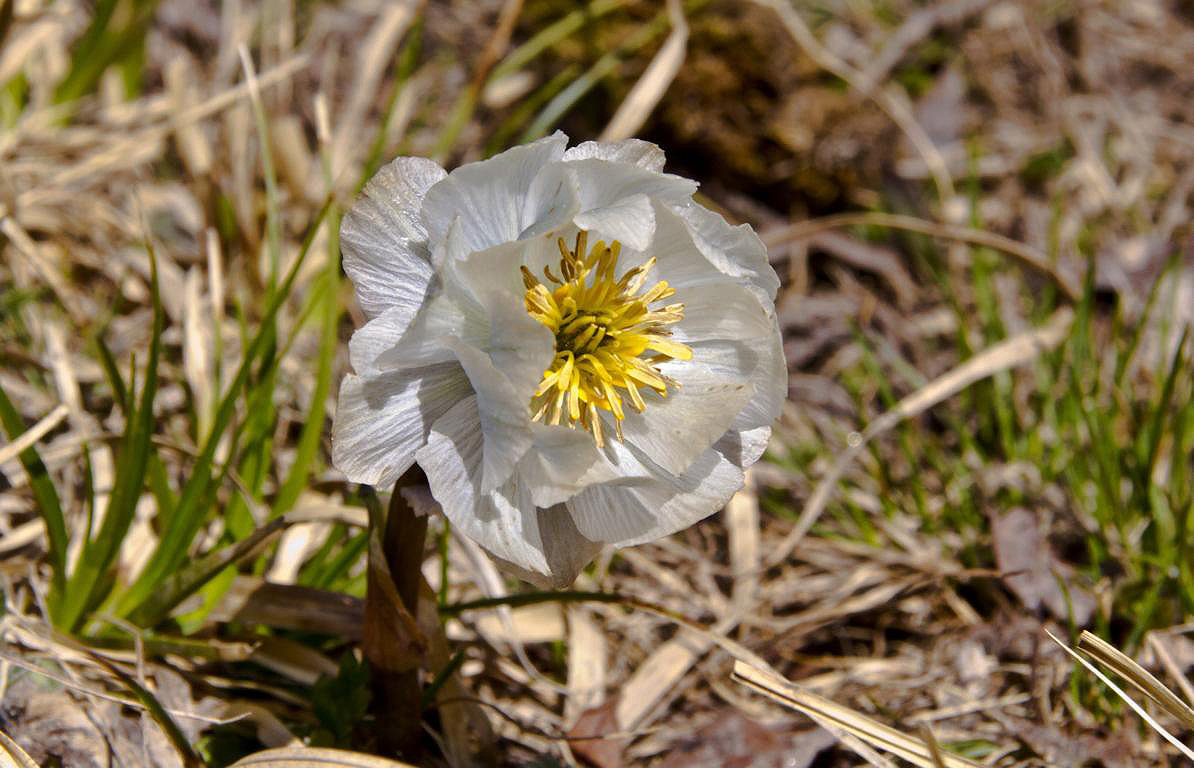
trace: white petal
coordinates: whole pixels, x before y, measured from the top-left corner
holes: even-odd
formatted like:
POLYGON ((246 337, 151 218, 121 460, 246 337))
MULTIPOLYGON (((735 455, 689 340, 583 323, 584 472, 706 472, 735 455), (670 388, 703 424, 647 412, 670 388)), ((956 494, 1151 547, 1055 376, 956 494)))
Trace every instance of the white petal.
POLYGON ((590 539, 620 546, 630 546, 663 537, 688 527, 722 508, 732 495, 743 486, 742 469, 717 450, 710 449, 701 454, 685 473, 678 476, 659 471, 657 480, 650 483, 624 486, 608 485, 590 487, 566 503, 581 534, 590 539))
POLYGON ((661 172, 664 166, 665 158, 663 151, 656 144, 633 138, 614 142, 585 141, 565 151, 563 158, 565 162, 592 158, 615 162, 629 163, 653 172, 661 172))
POLYGON ((563 504, 536 511, 541 540, 544 544, 544 555, 547 565, 546 573, 520 567, 505 559, 490 553, 504 569, 541 589, 564 589, 571 585, 579 574, 594 558, 603 546, 601 542, 595 542, 585 537, 579 532, 571 514, 563 504))
POLYGON ((332 445, 333 464, 352 481, 385 487, 393 483, 413 463, 415 453, 424 443, 431 425, 453 405, 471 392, 467 379, 458 365, 452 364, 366 377, 348 374, 342 382, 333 426, 332 445))
POLYGON ((531 580, 555 587, 567 586, 599 549, 599 545, 581 537, 566 510, 560 507, 543 510, 536 507, 527 490, 510 481, 491 493, 480 492, 484 448, 475 398, 466 398, 435 423, 425 447, 418 452, 417 459, 426 473, 433 494, 451 523, 505 564, 531 580))
POLYGON ((590 243, 599 239, 609 242, 615 240, 621 242, 623 246, 640 251, 646 250, 651 244, 655 229, 655 217, 651 201, 646 195, 636 194, 621 199, 610 205, 599 207, 576 215, 574 219, 576 226, 590 232, 590 243))
POLYGON ((686 343, 720 340, 731 340, 769 342, 774 326, 773 312, 763 306, 756 292, 742 285, 729 283, 709 283, 684 286, 676 289, 675 298, 668 300, 684 303, 683 319, 671 326, 675 340, 686 343))
POLYGON ((690 286, 714 283, 733 284, 746 282, 746 278, 740 274, 730 274, 710 260, 694 241, 694 231, 673 207, 655 201, 653 208, 655 231, 653 240, 647 253, 657 259, 652 274, 652 280, 666 280, 673 288, 680 289, 690 286))
POLYGON ((499 370, 487 354, 461 340, 449 338, 448 343, 464 370, 475 392, 481 434, 484 440, 480 492, 485 493, 495 490, 509 479, 515 467, 533 443, 530 428, 529 396, 516 391, 504 373, 499 370))
POLYGON ((427 234, 420 218, 420 210, 426 190, 445 176, 445 171, 433 162, 422 158, 400 157, 382 168, 364 187, 362 194, 342 220, 340 235, 344 270, 354 284, 358 303, 367 318, 371 318, 397 305, 420 305, 432 273, 428 261, 427 234))
POLYGON ((693 359, 713 372, 726 376, 747 376, 754 382, 755 390, 753 396, 731 423, 731 429, 750 429, 762 426, 770 426, 779 416, 787 396, 788 383, 786 362, 783 356, 782 344, 777 327, 772 334, 743 341, 718 340, 692 343, 693 359))
POLYGON ((455 259, 452 263, 457 288, 470 296, 479 306, 483 306, 486 293, 503 294, 509 297, 529 319, 525 309, 525 288, 520 267, 525 266, 543 282, 543 267, 551 266, 554 270, 560 259, 556 236, 543 236, 501 244, 492 248, 465 254, 455 259))
POLYGON ((594 439, 588 432, 573 428, 532 423, 533 447, 523 458, 516 471, 519 481, 531 489, 532 498, 538 506, 546 508, 567 500, 588 486, 623 479, 623 473, 596 447, 594 439))
POLYGON ((555 355, 555 336, 550 330, 527 313, 521 291, 513 296, 497 291, 488 291, 482 295, 481 303, 488 310, 490 329, 489 341, 485 349, 495 366, 511 383, 515 392, 528 403, 555 355))
POLYGON ((779 417, 788 395, 789 375, 777 319, 773 317, 773 329, 767 336, 758 340, 756 347, 761 349, 761 361, 752 378, 755 385, 754 395, 732 423, 734 429, 747 430, 759 427, 770 427, 779 417))
POLYGON ((615 204, 628 197, 639 195, 675 204, 688 202, 698 187, 696 182, 679 176, 656 172, 634 165, 590 158, 569 161, 563 164, 577 181, 582 211, 589 211, 615 204))
POLYGON ((622 425, 625 441, 664 469, 675 474, 682 473, 705 451, 728 430, 733 421, 753 395, 755 384, 743 376, 724 376, 693 362, 680 362, 664 371, 682 384, 679 388, 670 388, 666 398, 647 391, 642 394, 647 406, 642 413, 629 413, 622 425))
POLYGON ((695 203, 676 208, 677 213, 692 227, 694 243, 707 259, 724 272, 732 276, 746 278, 768 300, 773 301, 779 286, 779 280, 769 262, 766 248, 752 228, 745 224, 731 227, 722 216, 695 203))
POLYGON ((714 445, 714 449, 734 465, 744 469, 748 468, 760 458, 768 446, 771 434, 771 426, 763 426, 745 430, 732 430, 728 432, 714 445))
POLYGON ((433 364, 453 361, 456 357, 447 345, 447 338, 459 338, 474 344, 487 337, 489 332, 487 321, 478 315, 473 307, 442 290, 433 289, 432 294, 409 323, 404 314, 393 310, 387 311, 357 330, 349 340, 350 361, 355 370, 362 372, 372 369, 389 370, 416 368, 433 364))
POLYGON ((563 204, 559 198, 568 194, 567 185, 535 184, 536 178, 546 165, 561 158, 567 141, 561 132, 550 137, 508 150, 486 160, 461 166, 427 191, 423 201, 422 216, 432 244, 444 237, 456 217, 460 217, 463 237, 470 250, 475 251, 518 239, 525 230, 544 219, 556 215, 563 204))
POLYGON ((677 205, 689 202, 697 187, 696 182, 677 176, 650 171, 636 165, 589 158, 569 161, 561 164, 573 175, 580 199, 580 213, 573 219, 580 228, 596 229, 599 237, 621 240, 625 246, 643 251, 650 243, 655 224, 650 202, 655 199, 677 205))

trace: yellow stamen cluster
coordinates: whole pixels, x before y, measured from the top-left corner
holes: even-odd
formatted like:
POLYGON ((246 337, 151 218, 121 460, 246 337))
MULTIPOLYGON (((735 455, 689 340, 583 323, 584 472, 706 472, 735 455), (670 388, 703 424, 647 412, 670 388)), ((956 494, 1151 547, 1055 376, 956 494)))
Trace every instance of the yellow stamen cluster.
POLYGON ((678 303, 652 309, 650 305, 675 293, 665 280, 642 291, 655 257, 615 278, 621 244, 598 242, 586 252, 587 232, 579 231, 572 251, 560 237, 559 277, 545 266, 544 275, 552 286, 544 285, 525 265, 521 269, 526 290, 525 301, 527 312, 555 334, 556 355, 530 401, 534 420, 552 424, 580 425, 592 433, 599 446, 604 443, 599 410, 613 413, 617 435, 621 440, 625 398, 639 413, 647 407, 638 389, 641 385, 665 397, 669 386, 679 385, 659 371, 658 365, 666 360, 691 360, 691 348, 668 338, 670 331, 665 327, 682 319, 684 306, 678 303))

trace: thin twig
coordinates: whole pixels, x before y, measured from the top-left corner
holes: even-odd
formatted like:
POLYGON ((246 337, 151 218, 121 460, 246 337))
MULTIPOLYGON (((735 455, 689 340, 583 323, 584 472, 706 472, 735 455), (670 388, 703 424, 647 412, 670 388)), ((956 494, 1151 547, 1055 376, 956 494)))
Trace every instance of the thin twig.
POLYGON ((1045 254, 1031 246, 999 234, 957 224, 943 224, 907 215, 876 212, 861 212, 840 214, 813 219, 770 230, 762 234, 763 241, 770 247, 796 240, 806 239, 822 231, 853 226, 877 226, 914 232, 944 239, 953 240, 989 248, 1011 255, 1027 266, 1051 278, 1070 302, 1077 302, 1081 296, 1081 289, 1072 279, 1060 272, 1045 254))
POLYGON ((69 415, 69 408, 64 404, 60 404, 29 429, 14 440, 0 447, 0 464, 4 464, 35 444, 43 437, 60 424, 69 415))

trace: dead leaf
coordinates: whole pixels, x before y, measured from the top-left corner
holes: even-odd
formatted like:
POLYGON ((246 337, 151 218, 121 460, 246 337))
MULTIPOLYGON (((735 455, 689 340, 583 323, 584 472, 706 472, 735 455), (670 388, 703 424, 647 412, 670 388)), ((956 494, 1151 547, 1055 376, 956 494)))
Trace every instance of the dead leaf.
POLYGON ((697 729, 689 739, 685 740, 660 763, 659 768, 807 768, 821 752, 837 743, 835 737, 822 728, 794 730, 790 727, 767 727, 748 719, 735 710, 727 710, 706 727, 697 729))
POLYGON ((109 748, 104 735, 75 699, 64 690, 45 690, 30 678, 21 676, 9 686, 5 694, 0 715, 5 729, 14 741, 39 765, 56 763, 77 768, 107 768, 109 748))
POLYGON ((626 744, 625 738, 608 739, 603 736, 618 732, 616 712, 616 698, 605 701, 603 705, 584 711, 567 735, 569 746, 574 754, 596 768, 622 768, 625 764, 622 754, 626 744))
POLYGON ((1094 597, 1077 581, 1073 568, 1056 559, 1036 515, 1025 508, 1015 508, 1005 513, 992 515, 992 535, 996 562, 1006 584, 1028 609, 1037 610, 1043 606, 1057 619, 1068 620, 1071 615, 1078 626, 1084 626, 1089 621, 1095 607, 1094 597))
POLYGON ((1122 729, 1106 739, 1087 734, 1066 733, 1055 727, 1038 724, 1027 720, 1014 719, 1009 723, 1014 729, 1012 733, 1050 765, 1075 766, 1091 764, 1104 766, 1108 768, 1130 768, 1139 764, 1133 756, 1139 753, 1130 729, 1122 729))
POLYGON ((232 768, 247 768, 251 765, 255 768, 327 768, 332 765, 341 768, 414 768, 408 764, 362 753, 335 749, 300 747, 284 747, 259 752, 244 758, 233 764, 232 768))

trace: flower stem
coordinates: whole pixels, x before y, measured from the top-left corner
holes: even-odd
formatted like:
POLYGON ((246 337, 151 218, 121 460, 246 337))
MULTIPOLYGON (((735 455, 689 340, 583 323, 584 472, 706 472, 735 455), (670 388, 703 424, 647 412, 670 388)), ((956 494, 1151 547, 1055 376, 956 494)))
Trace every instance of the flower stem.
POLYGON ((373 693, 371 708, 375 718, 379 751, 409 761, 417 762, 422 752, 422 742, 420 669, 425 666, 428 643, 416 623, 422 559, 427 527, 427 517, 417 515, 403 496, 402 488, 426 484, 424 473, 415 465, 396 482, 388 510, 383 514, 371 515, 368 571, 366 588, 363 651, 372 668, 373 693))

